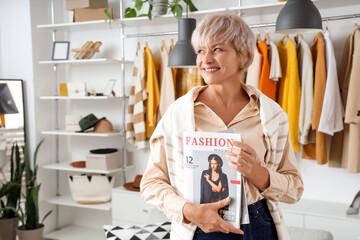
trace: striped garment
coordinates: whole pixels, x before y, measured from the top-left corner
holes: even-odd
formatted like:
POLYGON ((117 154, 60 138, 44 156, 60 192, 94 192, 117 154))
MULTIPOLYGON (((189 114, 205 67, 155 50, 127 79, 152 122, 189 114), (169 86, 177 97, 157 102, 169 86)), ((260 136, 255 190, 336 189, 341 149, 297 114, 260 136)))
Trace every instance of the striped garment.
MULTIPOLYGON (((168 174, 170 183, 160 180, 150 181, 143 180, 141 184, 141 193, 147 202, 155 205, 167 215, 172 220, 171 235, 171 239, 192 239, 197 225, 191 223, 186 225, 183 221, 182 209, 186 201, 183 196, 186 187, 183 181, 183 154, 182 135, 184 131, 195 131, 194 110, 194 93, 200 87, 195 87, 186 94, 171 105, 159 123, 150 140, 150 147, 154 149, 155 140, 163 137, 168 174)), ((267 152, 265 162, 265 167, 275 172, 282 158, 284 147, 289 134, 289 124, 287 116, 280 106, 263 94, 256 87, 250 87, 260 100, 260 118, 266 142, 267 152)), ((289 239, 289 235, 277 202, 272 200, 267 199, 268 206, 276 226, 279 240, 289 239)), ((149 162, 148 168, 151 167, 149 162)))
POLYGON ((144 57, 142 51, 138 50, 137 54, 134 61, 133 76, 133 80, 130 92, 128 107, 128 111, 126 117, 126 139, 140 149, 148 147, 148 142, 146 141, 145 118, 145 113, 144 102, 147 98, 147 95, 145 87, 145 77, 144 57))

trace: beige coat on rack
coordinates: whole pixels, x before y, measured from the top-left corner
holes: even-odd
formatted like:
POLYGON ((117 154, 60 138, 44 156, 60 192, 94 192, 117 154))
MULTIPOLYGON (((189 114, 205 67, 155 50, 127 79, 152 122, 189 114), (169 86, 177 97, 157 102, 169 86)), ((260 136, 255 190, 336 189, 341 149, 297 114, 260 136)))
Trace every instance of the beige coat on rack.
MULTIPOLYGON (((360 72, 358 67, 352 67, 355 66, 359 66, 360 56, 360 28, 356 26, 354 30, 346 40, 340 69, 339 80, 345 111, 345 118, 344 131, 335 134, 332 139, 330 150, 329 166, 334 167, 342 167, 347 168, 349 172, 360 172, 360 150, 359 146, 360 138, 360 121, 347 124, 347 120, 346 115, 352 113, 347 113, 347 110, 352 108, 352 105, 356 104, 360 101, 358 92, 354 94, 359 88, 359 84, 360 72), (351 86, 350 85, 351 82, 356 83, 351 86), (358 87, 354 89, 350 89, 353 87, 358 87), (348 104, 350 104, 348 109, 348 104)), ((357 113, 353 113, 353 115, 357 115, 357 113)))

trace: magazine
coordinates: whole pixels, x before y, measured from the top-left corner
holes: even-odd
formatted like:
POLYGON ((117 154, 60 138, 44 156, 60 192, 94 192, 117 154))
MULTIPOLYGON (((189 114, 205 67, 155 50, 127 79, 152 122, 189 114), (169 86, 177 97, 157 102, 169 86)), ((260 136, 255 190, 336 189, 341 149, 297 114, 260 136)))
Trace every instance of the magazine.
POLYGON ((184 150, 184 181, 186 188, 184 195, 185 199, 193 203, 198 204, 216 202, 226 198, 230 196, 232 200, 228 206, 222 208, 219 213, 223 219, 231 223, 239 229, 241 223, 248 223, 248 216, 247 207, 241 206, 247 206, 244 191, 244 187, 241 174, 233 169, 228 164, 228 160, 226 157, 226 149, 233 146, 232 140, 241 141, 241 135, 236 133, 224 132, 185 132, 183 140, 184 150))

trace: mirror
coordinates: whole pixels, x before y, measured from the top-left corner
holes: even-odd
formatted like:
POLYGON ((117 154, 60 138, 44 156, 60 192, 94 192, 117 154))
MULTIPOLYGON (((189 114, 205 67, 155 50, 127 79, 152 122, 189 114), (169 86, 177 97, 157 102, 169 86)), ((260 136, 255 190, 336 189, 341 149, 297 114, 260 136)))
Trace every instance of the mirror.
POLYGON ((20 146, 26 142, 25 119, 24 94, 23 81, 18 79, 0 79, 0 174, 1 172, 0 179, 6 182, 6 174, 9 164, 11 147, 14 142, 17 142, 20 146))

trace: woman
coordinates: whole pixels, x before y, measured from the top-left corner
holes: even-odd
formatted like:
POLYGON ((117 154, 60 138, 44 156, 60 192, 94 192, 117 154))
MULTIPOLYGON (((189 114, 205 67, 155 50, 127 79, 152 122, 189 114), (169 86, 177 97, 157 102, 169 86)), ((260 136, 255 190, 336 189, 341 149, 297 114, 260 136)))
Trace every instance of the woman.
POLYGON ((242 76, 252 61, 255 38, 249 27, 238 15, 214 15, 205 17, 192 34, 192 43, 197 55, 197 65, 207 85, 193 88, 184 96, 180 98, 171 105, 159 123, 150 140, 151 148, 150 158, 141 182, 141 192, 146 201, 155 205, 172 220, 171 239, 290 239, 277 202, 294 203, 300 199, 303 191, 303 184, 289 137, 289 124, 286 114, 279 105, 256 89, 242 83, 242 76), (229 204, 232 199, 228 198, 218 202, 205 204, 194 204, 186 201, 183 197, 185 187, 182 180, 183 173, 182 134, 186 131, 224 131, 230 129, 241 134, 243 142, 234 142, 234 147, 227 150, 230 154, 226 156, 231 167, 243 175, 248 206, 250 223, 243 225, 238 229, 218 216, 219 209, 229 204))
POLYGON ((222 168, 223 162, 220 156, 216 154, 211 154, 208 158, 209 166, 208 170, 204 170, 201 175, 201 188, 200 203, 207 203, 216 202, 224 199, 229 196, 228 183, 227 175, 222 172, 222 168))

